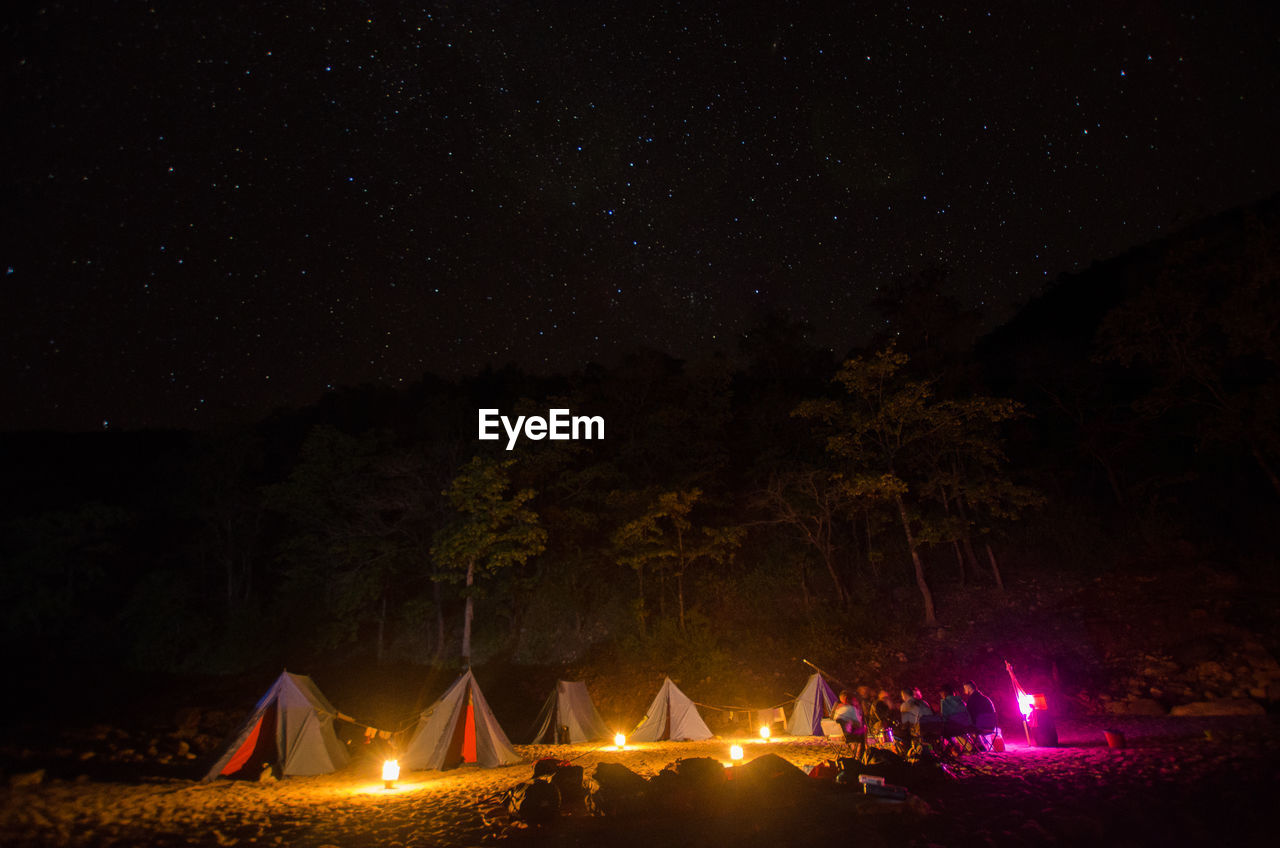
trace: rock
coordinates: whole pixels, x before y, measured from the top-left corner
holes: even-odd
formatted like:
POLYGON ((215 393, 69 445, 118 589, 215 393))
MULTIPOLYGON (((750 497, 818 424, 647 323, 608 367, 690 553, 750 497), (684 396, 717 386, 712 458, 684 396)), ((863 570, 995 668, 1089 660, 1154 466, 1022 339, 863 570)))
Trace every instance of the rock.
POLYGON ((54 827, 54 822, 40 810, 28 807, 26 813, 31 823, 46 829, 50 829, 54 827))
POLYGON ((1166 715, 1166 709, 1157 701, 1150 698, 1135 698, 1125 704, 1124 714, 1135 716, 1162 716, 1166 715))
POLYGON ((178 739, 194 737, 199 732, 203 713, 197 708, 185 708, 177 713, 175 720, 177 728, 172 735, 178 739))
POLYGON ((19 788, 37 786, 43 783, 45 778, 46 773, 44 769, 38 769, 34 771, 14 774, 9 777, 9 786, 12 788, 19 788))
POLYGON ((1206 661, 1200 663, 1195 666, 1191 673, 1197 678, 1202 681, 1230 680, 1230 675, 1223 667, 1220 663, 1213 661, 1206 661))
POLYGON ((1265 710, 1262 705, 1252 700, 1238 699, 1217 699, 1212 701, 1194 702, 1174 707, 1170 714, 1174 716, 1238 716, 1265 715, 1265 710))

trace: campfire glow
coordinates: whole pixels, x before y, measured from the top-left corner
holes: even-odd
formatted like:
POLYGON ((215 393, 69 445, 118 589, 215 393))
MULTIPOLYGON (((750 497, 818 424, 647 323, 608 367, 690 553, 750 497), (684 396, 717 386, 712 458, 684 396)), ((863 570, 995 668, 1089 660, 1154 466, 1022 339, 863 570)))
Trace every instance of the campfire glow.
POLYGON ((626 739, 624 734, 619 733, 614 736, 614 742, 616 748, 621 749, 625 746, 626 739))
POLYGON ((741 745, 735 745, 730 746, 730 759, 735 762, 742 760, 744 755, 743 749, 741 745))
POLYGON ((771 736, 771 731, 769 726, 765 725, 760 727, 759 734, 762 740, 768 740, 771 736))
POLYGON ((388 760, 384 762, 382 769, 382 777, 386 789, 393 789, 395 781, 399 779, 400 771, 398 760, 388 760))

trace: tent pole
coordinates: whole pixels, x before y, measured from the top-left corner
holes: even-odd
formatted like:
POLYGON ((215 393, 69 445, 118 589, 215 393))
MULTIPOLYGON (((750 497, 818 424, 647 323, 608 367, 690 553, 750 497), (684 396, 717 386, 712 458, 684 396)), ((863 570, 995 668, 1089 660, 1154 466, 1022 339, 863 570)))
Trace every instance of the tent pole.
MULTIPOLYGON (((1022 712, 1022 705, 1020 697, 1025 693, 1017 679, 1010 662, 1005 660, 1005 665, 1013 687, 1015 696, 1015 701, 1018 706, 1020 715, 1022 712)), ((1024 728, 1024 732, 1028 746, 1033 745, 1029 730, 1027 718, 1023 714, 1022 721, 1024 728)))
POLYGON ((839 684, 842 688, 852 690, 853 688, 848 684, 816 666, 816 665, 806 659, 802 659, 802 662, 809 666, 819 673, 839 684))

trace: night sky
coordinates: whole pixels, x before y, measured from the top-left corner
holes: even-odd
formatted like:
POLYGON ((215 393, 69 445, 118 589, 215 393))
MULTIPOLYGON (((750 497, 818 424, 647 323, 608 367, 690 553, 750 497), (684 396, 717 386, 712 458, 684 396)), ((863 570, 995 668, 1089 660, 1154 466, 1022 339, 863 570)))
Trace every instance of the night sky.
POLYGON ((5 176, 0 428, 204 427, 314 401, 330 388, 372 382, 403 386, 430 372, 453 378, 512 361, 539 374, 576 369, 645 345, 683 356, 737 352, 741 331, 771 308, 814 323, 817 341, 839 353, 868 338, 878 317, 869 301, 893 279, 945 264, 960 299, 996 322, 1059 276, 1280 188, 1280 35, 1274 4, 1129 2, 980 4, 842 3, 833 11, 816 3, 466 2, 431 3, 126 1, 27 4, 4 21, 5 176))

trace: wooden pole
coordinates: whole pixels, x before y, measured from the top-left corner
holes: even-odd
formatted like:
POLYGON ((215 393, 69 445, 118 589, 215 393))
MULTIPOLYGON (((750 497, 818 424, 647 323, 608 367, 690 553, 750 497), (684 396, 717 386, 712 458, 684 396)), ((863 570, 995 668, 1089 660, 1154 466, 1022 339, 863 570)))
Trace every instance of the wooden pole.
POLYGON ((806 659, 802 659, 802 662, 809 666, 819 673, 840 685, 843 689, 847 689, 853 691, 855 688, 840 680, 817 666, 806 659))

